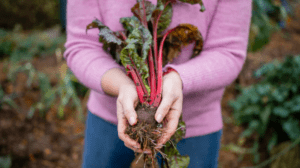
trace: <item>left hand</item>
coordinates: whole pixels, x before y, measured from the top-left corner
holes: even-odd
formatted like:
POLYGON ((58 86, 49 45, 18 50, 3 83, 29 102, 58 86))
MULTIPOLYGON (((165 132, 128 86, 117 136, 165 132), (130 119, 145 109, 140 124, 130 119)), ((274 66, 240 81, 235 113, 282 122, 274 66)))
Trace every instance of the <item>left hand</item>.
POLYGON ((168 141, 175 132, 177 128, 178 122, 182 112, 183 95, 182 90, 182 83, 180 75, 176 72, 172 71, 164 76, 163 79, 163 83, 162 100, 160 105, 159 106, 155 115, 155 118, 157 122, 161 123, 165 117, 168 121, 167 124, 165 128, 165 131, 160 139, 158 139, 157 146, 155 147, 160 148, 168 141))

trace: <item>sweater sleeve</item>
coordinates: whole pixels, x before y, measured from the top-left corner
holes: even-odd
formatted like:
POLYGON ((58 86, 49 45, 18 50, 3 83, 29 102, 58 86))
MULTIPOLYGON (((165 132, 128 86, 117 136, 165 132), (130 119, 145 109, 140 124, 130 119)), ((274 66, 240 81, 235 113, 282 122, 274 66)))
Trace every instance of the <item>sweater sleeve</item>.
POLYGON ((99 29, 91 29, 86 34, 86 26, 90 23, 96 18, 102 21, 98 5, 96 0, 69 0, 67 4, 67 40, 65 44, 66 50, 64 54, 68 66, 73 73, 83 85, 99 93, 104 94, 101 85, 101 78, 105 72, 112 68, 121 68, 121 66, 114 61, 113 58, 102 49, 102 44, 98 41, 98 37, 99 29))
POLYGON ((176 65, 174 64, 169 64, 165 67, 170 67, 176 70, 180 74, 183 84, 183 93, 202 92, 224 88, 235 80, 240 72, 244 63, 246 57, 248 40, 251 15, 251 0, 219 0, 218 5, 208 29, 208 31, 201 54, 184 63, 176 65))

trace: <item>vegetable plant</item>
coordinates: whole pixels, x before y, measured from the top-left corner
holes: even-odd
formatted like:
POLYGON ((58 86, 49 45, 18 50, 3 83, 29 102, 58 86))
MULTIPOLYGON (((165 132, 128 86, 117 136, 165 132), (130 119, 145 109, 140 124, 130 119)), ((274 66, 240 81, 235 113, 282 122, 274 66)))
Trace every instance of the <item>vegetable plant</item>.
MULTIPOLYGON (((202 37, 196 26, 189 24, 181 24, 174 28, 167 30, 165 34, 161 34, 170 24, 172 17, 172 5, 176 3, 176 0, 158 0, 157 5, 153 5, 150 1, 142 0, 137 0, 137 3, 130 9, 134 16, 130 17, 121 18, 120 21, 124 27, 124 31, 113 32, 99 20, 95 19, 91 24, 87 25, 87 29, 99 28, 99 41, 103 44, 103 48, 106 52, 110 53, 115 60, 120 63, 126 68, 127 74, 135 83, 139 99, 139 103, 136 109, 138 121, 136 125, 127 127, 126 133, 133 139, 140 143, 143 149, 151 149, 152 153, 151 157, 144 155, 144 163, 154 166, 157 164, 155 158, 158 151, 163 157, 162 165, 169 167, 187 167, 189 163, 189 157, 180 155, 174 144, 184 137, 185 133, 185 124, 181 118, 179 122, 177 131, 163 149, 163 152, 155 148, 157 139, 163 134, 165 125, 168 121, 164 120, 161 124, 157 123, 154 117, 157 108, 160 104, 162 97, 162 89, 163 67, 166 63, 171 62, 173 58, 179 55, 181 48, 195 41, 193 56, 197 56, 201 52, 203 42, 202 37)), ((200 4, 202 13, 205 9, 202 0, 179 0, 182 2, 193 4, 200 4)))
POLYGON ((256 141, 256 145, 258 145, 259 139, 266 138, 266 134, 269 135, 267 148, 270 152, 274 146, 282 142, 289 140, 296 140, 300 135, 300 126, 299 124, 300 114, 300 55, 297 56, 288 56, 282 63, 277 60, 264 65, 254 73, 255 77, 261 80, 259 83, 241 89, 241 95, 238 96, 236 100, 232 100, 229 104, 233 109, 233 113, 237 124, 248 124, 247 129, 242 133, 241 137, 249 137, 255 133, 259 135, 256 141))

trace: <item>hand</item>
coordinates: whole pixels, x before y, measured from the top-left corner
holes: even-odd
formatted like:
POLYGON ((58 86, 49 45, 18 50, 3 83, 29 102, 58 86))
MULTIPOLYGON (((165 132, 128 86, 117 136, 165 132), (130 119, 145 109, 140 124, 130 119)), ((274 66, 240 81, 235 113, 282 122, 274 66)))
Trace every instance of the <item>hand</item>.
POLYGON ((134 140, 129 137, 129 135, 125 134, 125 131, 128 125, 128 120, 130 124, 131 125, 135 125, 137 121, 137 115, 135 111, 135 108, 139 102, 137 93, 135 85, 132 83, 133 84, 128 84, 120 86, 119 91, 119 93, 117 101, 117 108, 118 128, 118 135, 121 140, 124 141, 125 146, 131 149, 136 152, 141 153, 151 153, 151 151, 150 150, 142 151, 141 149, 141 145, 134 140))
POLYGON ((163 79, 163 86, 162 99, 161 103, 158 108, 156 113, 155 116, 156 121, 160 123, 165 117, 168 121, 167 124, 165 128, 165 132, 162 137, 158 140, 156 148, 161 148, 163 144, 165 144, 171 137, 175 132, 176 131, 179 119, 182 112, 183 95, 182 90, 182 82, 180 76, 177 72, 172 71, 164 76, 163 79))

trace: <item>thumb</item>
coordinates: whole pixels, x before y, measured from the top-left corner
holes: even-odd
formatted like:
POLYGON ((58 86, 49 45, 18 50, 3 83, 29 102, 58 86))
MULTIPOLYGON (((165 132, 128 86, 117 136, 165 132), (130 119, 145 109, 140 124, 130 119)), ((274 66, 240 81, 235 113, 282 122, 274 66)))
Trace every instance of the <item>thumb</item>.
POLYGON ((155 118, 158 123, 160 123, 162 121, 169 111, 171 107, 173 102, 172 103, 172 99, 168 97, 164 97, 162 100, 161 104, 159 106, 155 115, 155 118))
POLYGON ((128 121, 130 125, 135 125, 137 121, 137 115, 134 108, 135 105, 136 104, 128 99, 124 101, 123 100, 122 107, 123 105, 123 110, 124 114, 128 121))

